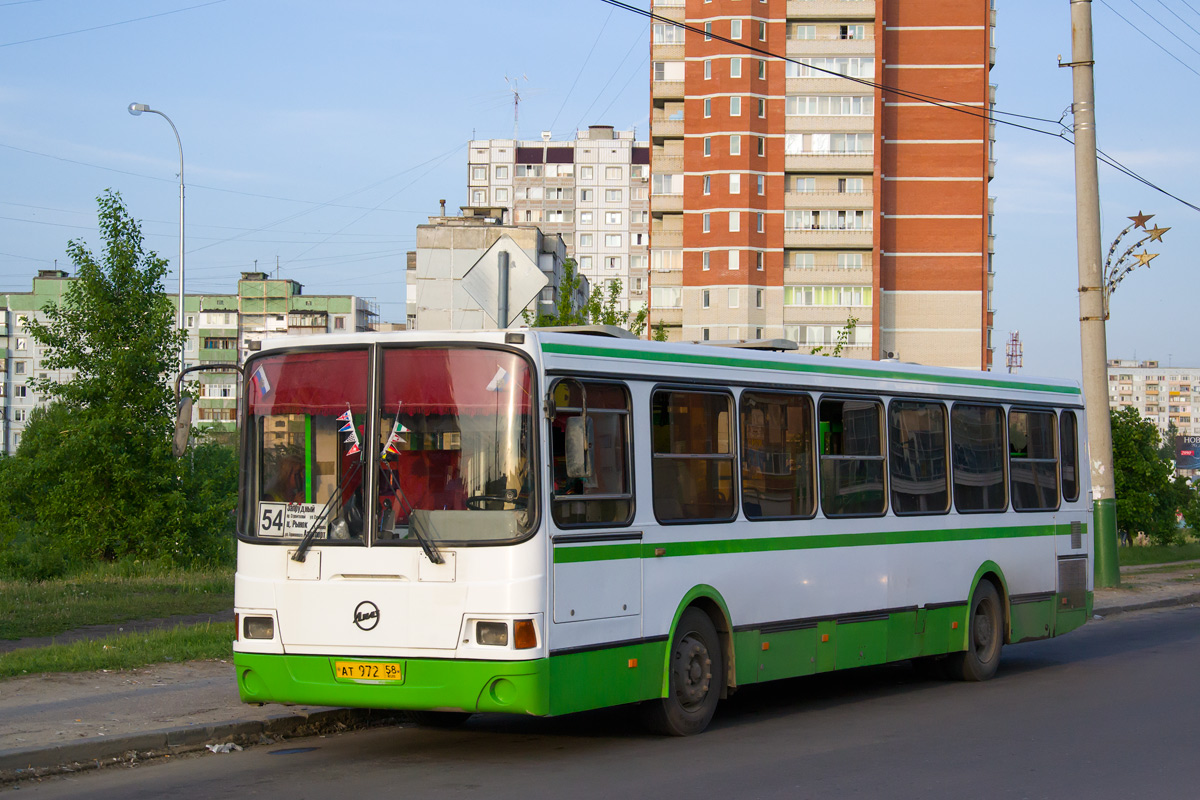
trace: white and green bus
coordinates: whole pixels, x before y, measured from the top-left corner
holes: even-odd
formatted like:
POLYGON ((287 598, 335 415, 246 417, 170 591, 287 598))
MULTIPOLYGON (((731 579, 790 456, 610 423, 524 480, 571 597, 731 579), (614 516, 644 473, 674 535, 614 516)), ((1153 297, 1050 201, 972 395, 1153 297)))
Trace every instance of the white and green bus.
POLYGON ((654 728, 674 735, 703 731, 719 699, 747 684, 908 659, 968 681, 992 677, 1003 645, 1056 636, 1083 625, 1093 604, 1089 490, 1081 464, 1084 413, 1080 387, 1072 382, 798 355, 780 341, 732 346, 652 343, 613 335, 531 329, 519 331, 328 335, 266 342, 246 363, 236 589, 238 687, 243 700, 409 710, 448 720, 479 712, 552 715, 641 702, 654 728))

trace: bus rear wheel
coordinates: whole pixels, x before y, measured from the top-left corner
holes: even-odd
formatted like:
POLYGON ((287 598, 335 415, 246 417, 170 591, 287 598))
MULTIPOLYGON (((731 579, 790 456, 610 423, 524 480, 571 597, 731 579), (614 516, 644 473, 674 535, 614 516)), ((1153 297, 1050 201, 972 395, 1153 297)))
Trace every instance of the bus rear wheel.
POLYGON ((967 647, 965 651, 952 654, 946 659, 947 673, 954 679, 965 681, 983 681, 992 678, 997 671, 1004 639, 1003 614, 999 593, 990 581, 981 580, 972 597, 969 610, 967 638, 967 647))
POLYGON ((647 703, 647 724, 654 731, 665 735, 682 736, 698 734, 706 728, 714 713, 723 687, 724 669, 720 643, 715 627, 709 617, 699 609, 689 608, 681 615, 669 654, 669 685, 667 697, 647 703))

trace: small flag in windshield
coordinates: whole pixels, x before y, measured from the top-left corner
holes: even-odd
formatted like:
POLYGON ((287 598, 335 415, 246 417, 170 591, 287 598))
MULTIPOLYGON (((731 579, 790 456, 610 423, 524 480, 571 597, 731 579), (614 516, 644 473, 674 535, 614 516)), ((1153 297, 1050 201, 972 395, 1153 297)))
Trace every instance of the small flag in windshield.
POLYGON ((252 382, 257 386, 260 396, 263 397, 271 391, 271 386, 264 369, 261 364, 252 375, 252 382))
POLYGON ((508 386, 510 375, 503 367, 498 367, 496 373, 486 387, 486 391, 491 392, 499 392, 505 390, 508 386))

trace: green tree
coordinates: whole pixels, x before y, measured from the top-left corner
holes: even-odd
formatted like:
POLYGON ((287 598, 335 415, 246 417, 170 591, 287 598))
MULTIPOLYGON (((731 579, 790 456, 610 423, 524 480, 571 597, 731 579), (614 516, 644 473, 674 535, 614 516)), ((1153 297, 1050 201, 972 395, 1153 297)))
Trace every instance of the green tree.
POLYGON ((838 331, 835 344, 829 352, 824 352, 825 348, 824 345, 816 345, 810 350, 810 355, 823 355, 829 357, 839 357, 844 349, 857 326, 858 318, 852 314, 848 318, 846 324, 838 331))
MULTIPOLYGON (((97 258, 80 239, 67 246, 77 276, 59 303, 44 306, 45 322, 30 320, 30 335, 47 351, 41 364, 50 370, 68 371, 63 381, 46 378, 31 381, 51 404, 33 414, 15 458, 5 468, 11 481, 0 499, 7 509, 41 540, 52 535, 73 557, 89 560, 143 559, 185 563, 214 553, 210 515, 200 512, 187 490, 216 486, 212 480, 195 476, 194 462, 177 463, 170 455, 170 437, 173 430, 173 394, 169 387, 184 334, 174 326, 174 307, 160 285, 168 262, 143 248, 140 224, 130 216, 117 193, 109 191, 99 198, 99 227, 105 247, 97 258)), ((235 492, 236 481, 225 478, 226 491, 235 492)), ((214 502, 207 494, 200 502, 214 502)))
POLYGON ((1123 539, 1143 532, 1156 544, 1172 544, 1179 536, 1175 514, 1186 497, 1182 494, 1183 484, 1174 482, 1172 464, 1163 460, 1159 452, 1160 434, 1153 422, 1142 418, 1136 408, 1127 407, 1111 412, 1117 524, 1123 539))
MULTIPOLYGON (((552 327, 590 325, 611 325, 625 328, 638 336, 642 335, 647 323, 647 311, 644 307, 635 312, 621 310, 620 299, 623 287, 619 278, 607 283, 607 291, 600 285, 591 287, 588 297, 580 307, 575 306, 583 280, 576 271, 576 262, 568 257, 564 262, 554 314, 523 312, 523 320, 531 327, 552 327)), ((666 341, 666 327, 660 323, 654 330, 652 335, 655 340, 666 341)))

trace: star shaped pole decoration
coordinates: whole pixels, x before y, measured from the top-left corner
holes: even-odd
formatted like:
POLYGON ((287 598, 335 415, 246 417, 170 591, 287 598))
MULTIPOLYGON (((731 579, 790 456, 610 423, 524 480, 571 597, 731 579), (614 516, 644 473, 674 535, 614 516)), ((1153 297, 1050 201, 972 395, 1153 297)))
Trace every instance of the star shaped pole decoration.
POLYGON ((1155 228, 1146 229, 1151 241, 1162 241, 1162 236, 1172 228, 1164 228, 1160 227, 1156 224, 1155 228))
POLYGON ((1160 254, 1151 254, 1143 251, 1134 255, 1140 266, 1148 266, 1150 261, 1160 254))
POLYGON ((1145 226, 1148 221, 1156 215, 1145 215, 1140 209, 1137 215, 1128 217, 1133 222, 1135 227, 1145 229, 1145 226))

